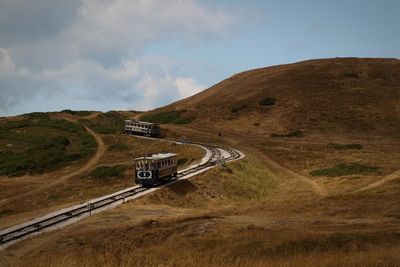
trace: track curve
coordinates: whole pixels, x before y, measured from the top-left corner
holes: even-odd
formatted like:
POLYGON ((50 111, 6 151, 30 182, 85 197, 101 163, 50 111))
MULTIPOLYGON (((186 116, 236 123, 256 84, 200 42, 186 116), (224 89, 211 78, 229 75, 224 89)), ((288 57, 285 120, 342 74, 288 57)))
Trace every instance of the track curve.
POLYGON ((59 228, 65 225, 70 224, 90 215, 123 203, 126 201, 139 197, 184 179, 188 179, 198 174, 206 171, 222 161, 227 162, 240 159, 244 157, 243 153, 234 149, 192 142, 186 142, 186 143, 199 146, 211 152, 211 156, 204 162, 184 170, 178 172, 177 179, 168 182, 158 187, 150 188, 145 188, 138 186, 133 187, 102 197, 98 198, 76 206, 62 210, 28 222, 23 224, 8 228, 0 231, 0 250, 11 244, 15 243, 28 237, 59 228), (221 154, 222 149, 230 156, 224 158, 221 154))

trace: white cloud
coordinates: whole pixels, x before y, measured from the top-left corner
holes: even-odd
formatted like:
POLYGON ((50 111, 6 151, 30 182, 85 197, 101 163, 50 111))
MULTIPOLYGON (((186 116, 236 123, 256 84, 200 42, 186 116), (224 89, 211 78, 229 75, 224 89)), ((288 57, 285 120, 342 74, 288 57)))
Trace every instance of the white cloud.
POLYGON ((191 96, 200 92, 206 88, 208 86, 197 84, 197 82, 192 78, 187 78, 177 77, 174 83, 177 87, 178 89, 180 98, 185 98, 191 96))
POLYGON ((26 12, 34 3, 27 1, 20 5, 13 4, 12 0, 0 0, 5 9, 0 14, 0 22, 4 22, 0 29, 2 36, 0 40, 0 113, 9 114, 28 112, 30 107, 38 107, 42 110, 54 110, 76 106, 79 102, 79 109, 116 109, 129 106, 133 109, 150 109, 194 94, 205 88, 192 77, 176 73, 178 63, 171 56, 143 58, 143 49, 150 44, 168 42, 195 44, 227 37, 240 18, 235 10, 227 10, 214 3, 205 4, 194 0, 170 0, 166 1, 146 0, 87 0, 75 1, 69 5, 61 5, 60 9, 68 7, 68 11, 65 15, 51 0, 41 0, 41 6, 50 5, 53 13, 62 16, 62 22, 57 22, 57 16, 49 16, 38 7, 34 13, 26 12), (15 27, 30 25, 35 34, 15 27), (11 16, 13 12, 24 17, 22 24, 15 23, 21 18, 11 16), (47 28, 53 21, 57 27, 47 28), (41 100, 40 104, 29 102, 41 100))
POLYGON ((4 75, 6 74, 13 73, 15 68, 15 66, 14 62, 12 62, 8 52, 6 49, 0 47, 0 75, 4 75))

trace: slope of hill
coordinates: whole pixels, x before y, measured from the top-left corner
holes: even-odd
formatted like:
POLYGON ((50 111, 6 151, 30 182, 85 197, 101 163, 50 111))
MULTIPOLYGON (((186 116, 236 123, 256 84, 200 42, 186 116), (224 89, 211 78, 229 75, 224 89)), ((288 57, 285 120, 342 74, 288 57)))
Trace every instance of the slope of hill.
MULTIPOLYGON (((166 142, 159 142, 136 138, 123 134, 124 116, 117 112, 109 112, 105 113, 97 112, 64 110, 60 112, 26 114, 19 116, 0 119, 0 229, 23 222, 55 210, 132 186, 132 159, 147 154, 157 153, 161 151, 169 151, 179 154, 182 163, 178 168, 185 168, 202 157, 203 150, 199 148, 185 145, 172 145, 166 142)), ((127 115, 134 115, 134 112, 123 112, 127 115)))
POLYGON ((293 176, 311 185, 310 180, 317 182, 332 192, 350 191, 377 181, 397 170, 400 159, 399 149, 400 143, 400 60, 393 59, 335 58, 329 59, 313 60, 246 71, 233 76, 196 95, 161 108, 143 114, 142 118, 162 119, 171 136, 193 138, 205 141, 234 144, 265 159, 267 164, 278 171, 286 170, 286 175, 293 176))
MULTIPOLYGON (((337 59, 315 60, 248 71, 236 75, 192 97, 143 114, 140 118, 161 122, 167 136, 220 143, 240 148, 246 153, 246 159, 206 172, 191 180, 182 181, 155 193, 69 226, 58 232, 47 233, 10 247, 0 253, 0 264, 7 266, 23 265, 148 266, 385 266, 399 266, 400 232, 400 165, 400 61, 393 59, 371 59, 339 58, 337 59)), ((124 163, 129 154, 120 150, 117 155, 110 152, 103 159, 103 164, 124 163)), ((124 139, 118 135, 110 135, 104 138, 108 146, 124 139)), ((159 146, 150 141, 141 147, 159 146)), ((138 144, 129 142, 129 147, 136 148, 138 144)), ((102 116, 97 123, 101 125, 103 119, 109 116, 102 116)), ((140 114, 124 114, 133 118, 140 114)))
POLYGON ((382 133, 398 136, 400 128, 400 61, 395 59, 379 59, 335 58, 336 59, 312 60, 293 64, 270 67, 247 71, 235 75, 196 95, 151 112, 156 113, 175 110, 186 110, 183 116, 189 118, 195 118, 193 126, 203 127, 207 125, 217 128, 255 134, 261 134, 283 133, 294 130, 300 130, 307 133, 322 132, 369 134, 382 133), (276 103, 265 103, 261 102, 266 98, 274 99, 276 103))

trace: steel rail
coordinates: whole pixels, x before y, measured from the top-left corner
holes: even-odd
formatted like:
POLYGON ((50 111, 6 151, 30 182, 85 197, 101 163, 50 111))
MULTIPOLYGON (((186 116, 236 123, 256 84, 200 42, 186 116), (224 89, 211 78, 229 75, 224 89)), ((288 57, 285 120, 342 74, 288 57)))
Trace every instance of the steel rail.
MULTIPOLYGON (((139 187, 122 193, 98 200, 85 203, 78 207, 32 223, 20 227, 4 233, 0 234, 0 246, 12 241, 14 241, 31 234, 39 232, 45 229, 78 217, 84 214, 90 213, 93 211, 109 205, 113 204, 126 198, 151 189, 152 188, 139 187)), ((177 178, 173 180, 172 179, 161 185, 167 185, 188 175, 196 172, 208 167, 215 165, 217 161, 221 156, 221 151, 217 148, 221 148, 227 151, 231 156, 225 159, 228 161, 241 157, 239 153, 233 149, 201 144, 211 151, 212 155, 207 162, 183 171, 178 172, 177 178)), ((191 142, 188 143, 195 144, 197 143, 191 142)))

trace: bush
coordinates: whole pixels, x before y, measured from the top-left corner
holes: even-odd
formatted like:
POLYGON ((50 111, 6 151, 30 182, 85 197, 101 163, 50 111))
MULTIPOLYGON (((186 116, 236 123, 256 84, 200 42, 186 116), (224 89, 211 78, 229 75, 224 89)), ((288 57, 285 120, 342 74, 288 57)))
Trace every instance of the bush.
POLYGON ((274 137, 302 137, 304 135, 302 131, 298 130, 293 130, 295 131, 291 131, 287 133, 281 134, 277 133, 273 133, 269 136, 276 138, 274 137))
POLYGON ((188 160, 187 158, 180 158, 177 160, 177 164, 178 166, 181 165, 185 164, 188 160))
POLYGON ((117 165, 119 166, 102 166, 98 167, 91 172, 90 175, 91 176, 95 178, 103 178, 120 177, 122 176, 125 168, 123 166, 117 165))
POLYGON ((88 116, 93 113, 91 112, 93 111, 84 111, 86 110, 79 111, 75 111, 68 109, 64 109, 66 110, 62 110, 61 113, 65 113, 78 116, 88 116))
POLYGON ((231 108, 231 112, 234 113, 235 113, 248 107, 246 106, 248 105, 240 105, 238 106, 234 106, 231 108))
POLYGON ((95 139, 87 132, 83 126, 64 120, 51 120, 43 117, 35 122, 26 120, 9 122, 0 127, 0 138, 18 143, 24 144, 24 149, 13 150, 9 149, 0 153, 0 175, 17 176, 23 175, 27 173, 42 173, 74 160, 87 157, 93 154, 97 145, 95 139), (67 149, 70 144, 69 136, 73 135, 76 139, 72 149, 67 149), (30 127, 25 131, 21 131, 17 134, 12 130, 24 127, 30 127), (61 135, 54 135, 54 129, 62 131, 61 135))
POLYGON ((16 129, 24 127, 27 127, 35 125, 36 124, 29 120, 20 120, 16 121, 9 121, 6 123, 2 125, 0 125, 0 131, 3 130, 7 130, 16 129))
POLYGON ((363 147, 363 145, 355 143, 351 144, 343 144, 333 143, 329 143, 328 146, 329 147, 340 150, 344 150, 357 149, 362 149, 363 147))
POLYGON ((155 123, 166 123, 183 124, 187 124, 191 122, 196 118, 192 117, 182 117, 182 114, 187 112, 184 108, 183 110, 169 111, 162 112, 142 115, 139 120, 155 123))
POLYGON ((347 165, 348 164, 339 164, 334 166, 334 167, 315 170, 311 171, 309 175, 316 176, 326 176, 331 177, 347 175, 361 174, 368 173, 373 173, 380 174, 380 169, 379 167, 364 165, 356 163, 355 163, 347 165))
POLYGON ((195 119, 193 118, 181 118, 173 122, 175 124, 187 124, 193 121, 195 119))
POLYGON ((77 133, 82 131, 86 132, 85 128, 81 125, 68 121, 64 119, 50 120, 52 119, 42 119, 37 122, 35 126, 49 127, 50 128, 56 129, 73 133, 77 133))
POLYGON ((111 111, 110 112, 104 113, 91 120, 82 119, 78 121, 80 122, 79 123, 83 124, 90 128, 97 133, 104 134, 112 134, 120 132, 122 132, 124 128, 124 119, 126 118, 117 112, 111 111))
POLYGON ((345 72, 344 75, 345 77, 352 78, 358 78, 359 76, 357 72, 355 71, 348 71, 350 72, 345 72))
POLYGON ((263 99, 257 104, 264 106, 270 106, 274 105, 276 101, 275 98, 267 97, 263 99))
POLYGON ((15 212, 13 211, 15 210, 9 209, 3 209, 5 210, 1 210, 0 213, 0 218, 3 217, 7 216, 15 212))
POLYGON ((66 148, 70 143, 69 139, 65 137, 61 136, 56 136, 52 137, 48 138, 50 139, 45 140, 41 146, 45 149, 55 148, 59 148, 66 149, 66 148))
POLYGON ((115 150, 119 151, 128 150, 129 148, 130 147, 126 144, 122 143, 114 143, 116 144, 112 144, 107 148, 111 151, 115 151, 115 150))
POLYGON ((48 113, 38 112, 33 112, 31 113, 27 113, 22 115, 25 116, 31 119, 49 119, 49 117, 48 113))

